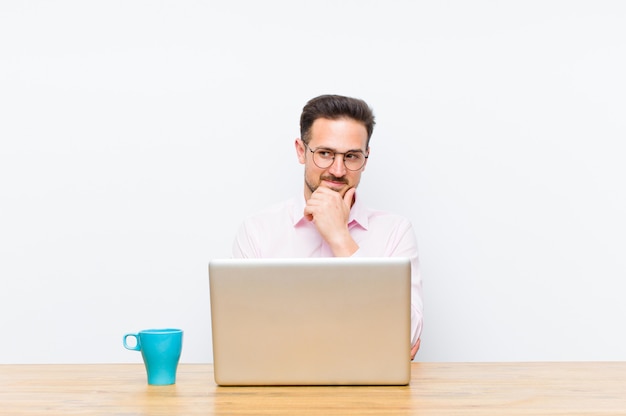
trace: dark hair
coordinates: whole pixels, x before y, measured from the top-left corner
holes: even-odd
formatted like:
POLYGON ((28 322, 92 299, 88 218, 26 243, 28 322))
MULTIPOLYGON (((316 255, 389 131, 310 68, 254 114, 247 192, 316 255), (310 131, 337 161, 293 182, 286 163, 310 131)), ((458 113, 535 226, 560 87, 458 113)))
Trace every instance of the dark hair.
POLYGON ((360 99, 336 95, 322 95, 308 101, 303 109, 300 120, 300 129, 301 139, 308 144, 310 140, 310 131, 314 121, 320 118, 335 120, 342 118, 349 118, 362 123, 367 131, 367 140, 366 147, 369 147, 369 141, 372 135, 375 122, 373 111, 366 102, 360 99))

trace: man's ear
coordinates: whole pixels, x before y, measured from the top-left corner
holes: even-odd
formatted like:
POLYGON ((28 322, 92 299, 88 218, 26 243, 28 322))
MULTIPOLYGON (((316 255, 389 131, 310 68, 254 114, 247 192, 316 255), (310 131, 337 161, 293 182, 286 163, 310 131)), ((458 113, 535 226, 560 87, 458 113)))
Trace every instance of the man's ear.
POLYGON ((305 164, 305 160, 306 150, 304 143, 299 137, 295 141, 295 146, 299 163, 301 164, 305 164))

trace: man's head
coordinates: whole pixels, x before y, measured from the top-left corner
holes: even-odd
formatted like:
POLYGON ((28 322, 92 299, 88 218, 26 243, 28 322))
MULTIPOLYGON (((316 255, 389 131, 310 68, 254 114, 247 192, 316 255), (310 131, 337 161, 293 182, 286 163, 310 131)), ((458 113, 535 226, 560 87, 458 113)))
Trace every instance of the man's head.
POLYGON ((299 160, 305 167, 305 196, 307 200, 318 187, 323 186, 345 195, 348 189, 357 187, 369 155, 369 143, 375 122, 373 112, 363 100, 348 97, 333 95, 324 95, 310 100, 304 107, 301 117, 301 139, 296 140, 295 144, 299 160))
POLYGON ((372 135, 375 123, 375 119, 372 111, 365 101, 360 99, 336 95, 322 95, 308 101, 304 107, 300 119, 300 138, 307 144, 309 144, 311 127, 315 121, 320 118, 335 120, 342 118, 348 118, 361 123, 365 128, 367 132, 367 139, 366 148, 369 147, 369 141, 372 135))

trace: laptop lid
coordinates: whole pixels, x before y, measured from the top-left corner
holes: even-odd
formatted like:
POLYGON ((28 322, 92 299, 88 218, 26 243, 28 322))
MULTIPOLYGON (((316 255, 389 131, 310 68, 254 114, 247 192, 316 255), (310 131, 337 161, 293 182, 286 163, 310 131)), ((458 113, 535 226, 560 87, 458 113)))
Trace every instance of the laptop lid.
POLYGON ((217 259, 209 262, 209 271, 214 373, 218 385, 407 385, 410 379, 410 262, 407 258, 308 258, 304 259, 217 259))

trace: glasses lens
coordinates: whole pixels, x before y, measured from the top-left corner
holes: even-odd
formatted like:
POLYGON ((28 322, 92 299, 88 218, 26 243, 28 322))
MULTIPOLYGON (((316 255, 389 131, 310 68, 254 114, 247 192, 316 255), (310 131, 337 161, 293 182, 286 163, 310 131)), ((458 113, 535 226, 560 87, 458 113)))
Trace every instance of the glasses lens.
POLYGON ((365 157, 362 153, 358 152, 351 153, 346 153, 344 156, 344 163, 347 169, 352 170, 359 170, 363 165, 365 161, 365 157))
POLYGON ((315 163, 318 167, 323 169, 327 168, 331 166, 334 160, 335 154, 331 151, 323 149, 319 149, 313 152, 313 158, 315 163))

